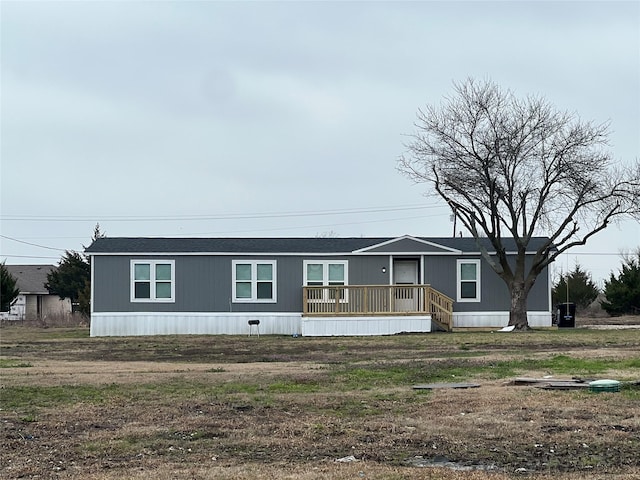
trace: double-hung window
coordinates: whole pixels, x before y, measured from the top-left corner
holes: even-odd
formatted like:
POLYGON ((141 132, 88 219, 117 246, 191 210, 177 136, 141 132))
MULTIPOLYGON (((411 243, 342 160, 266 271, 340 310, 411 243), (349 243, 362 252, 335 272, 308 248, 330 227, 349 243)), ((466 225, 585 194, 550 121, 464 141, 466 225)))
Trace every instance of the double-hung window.
POLYGON ((131 302, 175 302, 175 264, 174 260, 131 260, 131 302))
POLYGON ((480 259, 468 260, 464 259, 464 260, 459 259, 457 262, 457 302, 480 302, 481 298, 480 281, 480 259))
MULTIPOLYGON (((348 285, 348 261, 331 260, 327 261, 311 260, 303 261, 304 271, 304 284, 307 286, 338 287, 348 285)), ((309 292, 309 300, 335 300, 337 291, 339 296, 340 300, 346 300, 345 288, 324 288, 320 289, 314 289, 309 292)))
POLYGON ((234 260, 232 263, 232 293, 234 302, 247 302, 274 303, 277 301, 276 274, 276 261, 264 260, 234 260))

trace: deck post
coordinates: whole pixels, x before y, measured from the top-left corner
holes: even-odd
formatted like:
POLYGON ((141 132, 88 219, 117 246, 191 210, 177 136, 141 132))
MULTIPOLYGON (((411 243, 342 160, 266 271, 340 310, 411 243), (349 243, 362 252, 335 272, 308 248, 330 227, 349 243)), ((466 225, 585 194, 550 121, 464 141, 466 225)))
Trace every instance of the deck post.
POLYGON ((364 313, 368 313, 369 312, 368 297, 368 288, 366 285, 363 290, 363 311, 364 313))

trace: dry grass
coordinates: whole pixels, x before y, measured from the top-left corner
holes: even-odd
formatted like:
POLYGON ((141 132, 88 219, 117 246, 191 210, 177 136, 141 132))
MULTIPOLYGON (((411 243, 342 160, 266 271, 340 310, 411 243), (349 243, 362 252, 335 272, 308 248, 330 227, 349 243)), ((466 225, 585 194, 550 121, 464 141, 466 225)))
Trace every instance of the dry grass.
POLYGON ((630 387, 619 393, 592 394, 584 391, 551 391, 506 385, 511 376, 545 375, 601 378, 640 379, 640 330, 612 331, 539 331, 521 334, 464 333, 367 338, 295 339, 284 337, 170 337, 89 339, 85 329, 2 328, 0 411, 1 436, 0 478, 167 479, 333 479, 337 478, 502 480, 510 478, 621 479, 640 478, 640 390, 630 387), (411 384, 447 380, 480 382, 480 389, 414 391, 411 384), (442 466, 420 467, 427 460, 455 462, 460 470, 442 466), (336 462, 352 455, 356 462, 336 462))

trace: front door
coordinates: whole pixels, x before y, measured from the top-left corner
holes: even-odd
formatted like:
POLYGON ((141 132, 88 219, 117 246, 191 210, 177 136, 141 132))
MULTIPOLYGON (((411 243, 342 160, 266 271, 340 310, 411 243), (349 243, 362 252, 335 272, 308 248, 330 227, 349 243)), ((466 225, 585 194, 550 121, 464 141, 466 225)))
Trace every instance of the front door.
POLYGON ((395 289, 395 310, 399 312, 404 312, 417 311, 419 306, 417 288, 410 286, 418 284, 418 277, 419 265, 417 260, 395 260, 393 264, 393 283, 398 286, 395 289))

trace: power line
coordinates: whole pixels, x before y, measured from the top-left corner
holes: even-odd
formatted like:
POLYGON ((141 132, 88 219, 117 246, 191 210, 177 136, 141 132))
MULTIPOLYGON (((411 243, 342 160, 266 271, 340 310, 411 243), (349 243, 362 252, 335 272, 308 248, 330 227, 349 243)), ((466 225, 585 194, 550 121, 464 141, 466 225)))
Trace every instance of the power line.
MULTIPOLYGON (((257 228, 228 231, 189 233, 184 232, 150 235, 156 237, 173 237, 223 235, 256 232, 280 231, 323 228, 328 227, 336 227, 348 225, 356 225, 376 223, 386 223, 398 221, 409 220, 424 218, 423 216, 407 216, 388 219, 373 220, 357 222, 349 222, 311 225, 285 226, 256 229, 257 228)), ((65 251, 70 249, 61 249, 53 247, 49 247, 32 243, 14 238, 0 235, 1 237, 25 244, 43 248, 51 249, 61 251, 65 251)), ((31 239, 80 239, 86 237, 24 237, 31 239)), ((442 216, 446 214, 441 214, 437 215, 430 215, 430 218, 436 216, 442 216)), ((145 236, 143 233, 135 236, 145 236)))
POLYGON ((21 240, 7 236, 3 235, 0 235, 0 237, 9 240, 19 243, 37 247, 40 248, 59 251, 65 251, 67 250, 53 247, 51 247, 37 244, 21 240))
POLYGON ((2 257, 9 258, 21 258, 42 259, 49 259, 58 260, 61 258, 57 257, 42 256, 24 255, 7 255, 3 254, 2 257))
POLYGON ((100 220, 105 221, 187 221, 220 220, 264 219, 277 218, 305 217, 318 216, 348 215, 418 210, 423 210, 437 208, 449 208, 443 205, 424 205, 404 205, 373 207, 361 207, 346 209, 280 212, 219 214, 211 215, 193 215, 189 214, 181 215, 148 216, 132 215, 103 215, 81 216, 50 215, 1 215, 0 219, 4 221, 40 221, 63 222, 79 222, 100 220))
POLYGON ((31 240, 86 240, 87 236, 83 235, 84 236, 41 236, 35 237, 31 236, 27 237, 22 237, 23 242, 24 241, 31 240))
POLYGON ((348 225, 355 225, 377 223, 386 223, 394 221, 410 220, 424 218, 421 216, 412 216, 410 217, 406 217, 358 222, 352 222, 336 223, 316 225, 289 226, 283 227, 277 227, 257 229, 236 230, 232 231, 212 232, 190 233, 184 233, 160 235, 157 236, 178 237, 208 235, 224 235, 244 233, 257 232, 280 231, 323 228, 328 227, 336 227, 348 225))

